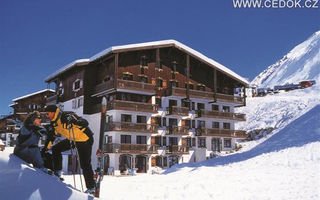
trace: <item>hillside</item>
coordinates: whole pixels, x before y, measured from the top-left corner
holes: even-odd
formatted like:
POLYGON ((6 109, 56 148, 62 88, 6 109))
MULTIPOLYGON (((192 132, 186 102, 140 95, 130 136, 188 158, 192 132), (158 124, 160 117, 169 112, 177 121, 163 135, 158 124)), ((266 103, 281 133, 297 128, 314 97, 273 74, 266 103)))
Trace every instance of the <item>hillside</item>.
POLYGON ((250 84, 260 87, 272 87, 276 85, 283 85, 287 83, 298 83, 302 80, 309 80, 307 79, 316 80, 319 84, 320 80, 320 31, 317 31, 309 38, 305 41, 295 47, 287 54, 284 57, 274 64, 270 65, 267 69, 260 73, 250 84))

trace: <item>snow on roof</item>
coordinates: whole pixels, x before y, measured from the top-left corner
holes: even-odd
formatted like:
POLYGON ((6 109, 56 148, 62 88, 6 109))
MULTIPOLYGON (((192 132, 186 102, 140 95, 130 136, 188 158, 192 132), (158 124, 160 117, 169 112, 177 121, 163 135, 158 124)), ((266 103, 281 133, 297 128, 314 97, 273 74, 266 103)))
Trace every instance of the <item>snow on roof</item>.
POLYGON ((64 72, 71 68, 80 64, 82 64, 90 62, 90 59, 80 59, 76 60, 64 66, 56 71, 52 74, 48 76, 45 80, 46 82, 51 80, 51 79, 64 72))
MULTIPOLYGON (((157 41, 142 43, 133 44, 117 46, 113 46, 104 50, 93 56, 89 59, 81 59, 80 61, 82 60, 86 60, 87 62, 91 62, 96 60, 103 56, 104 56, 112 52, 120 50, 127 50, 141 48, 157 46, 161 46, 170 45, 174 46, 179 49, 181 49, 198 58, 204 61, 213 66, 219 70, 233 77, 239 81, 247 85, 249 84, 248 80, 247 80, 234 72, 223 65, 209 58, 197 51, 175 40, 163 40, 161 41, 157 41)), ((46 81, 48 81, 56 76, 69 69, 73 67, 79 60, 77 60, 65 66, 47 78, 46 81)))
POLYGON ((50 89, 45 89, 43 90, 29 94, 16 98, 12 100, 14 102, 28 97, 38 94, 48 91, 55 92, 54 90, 50 89))
POLYGON ((12 103, 14 104, 11 104, 7 107, 12 107, 18 103, 12 103))

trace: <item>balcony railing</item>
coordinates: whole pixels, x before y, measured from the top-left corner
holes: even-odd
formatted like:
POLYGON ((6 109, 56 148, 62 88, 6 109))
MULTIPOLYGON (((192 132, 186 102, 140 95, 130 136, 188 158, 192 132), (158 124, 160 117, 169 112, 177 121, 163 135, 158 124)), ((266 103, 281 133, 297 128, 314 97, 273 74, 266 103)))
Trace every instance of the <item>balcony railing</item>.
POLYGON ((197 128, 195 131, 197 136, 213 136, 224 137, 241 138, 246 138, 247 136, 246 131, 241 130, 237 130, 221 129, 217 129, 211 128, 213 129, 205 128, 197 128))
POLYGON ((108 103, 108 105, 107 109, 110 110, 125 110, 143 112, 150 112, 157 113, 158 107, 159 106, 148 103, 146 103, 127 101, 115 100, 113 101, 108 103))
POLYGON ((103 93, 114 88, 115 89, 131 90, 141 92, 153 94, 155 93, 155 89, 154 85, 147 83, 139 82, 135 81, 118 79, 117 81, 117 85, 116 89, 115 86, 114 81, 110 80, 99 84, 94 87, 93 92, 94 95, 98 95, 103 93))
POLYGON ((197 110, 197 117, 201 117, 218 118, 227 119, 231 120, 244 121, 246 120, 245 115, 246 114, 237 113, 225 112, 213 111, 209 110, 205 110, 201 109, 202 110, 197 110))
POLYGON ((103 93, 103 92, 111 89, 114 88, 114 81, 110 80, 99 84, 95 86, 93 90, 94 90, 93 94, 96 94, 103 93))
POLYGON ((168 126, 166 130, 166 134, 170 135, 173 134, 184 135, 188 135, 189 133, 189 127, 187 126, 168 126))
MULTIPOLYGON (((217 101, 225 102, 229 102, 233 103, 242 104, 244 103, 244 98, 242 97, 231 95, 216 93, 215 96, 217 101)), ((214 98, 214 93, 209 91, 191 90, 189 90, 189 96, 192 98, 198 98, 202 99, 213 100, 214 98)), ((166 96, 181 96, 185 97, 186 95, 186 89, 184 88, 170 87, 172 88, 168 88, 165 93, 166 96)))
POLYGON ((167 115, 175 115, 188 116, 189 114, 189 108, 184 107, 170 106, 172 107, 167 107, 166 111, 167 110, 166 114, 167 112, 167 115))
POLYGON ((155 89, 154 85, 147 83, 140 82, 134 81, 124 80, 118 79, 117 84, 117 89, 133 90, 136 91, 145 92, 154 94, 155 93, 155 89))
POLYGON ((54 96, 47 97, 46 100, 46 104, 49 105, 53 105, 51 104, 55 105, 56 104, 58 99, 58 95, 52 95, 54 96))
POLYGON ((106 126, 106 131, 123 131, 134 132, 153 133, 157 133, 158 131, 158 125, 147 124, 143 123, 139 123, 121 122, 114 122, 110 123, 107 123, 106 126))
POLYGON ((158 149, 158 145, 137 144, 127 144, 111 143, 107 143, 109 144, 104 144, 104 149, 103 147, 104 153, 139 153, 150 154, 156 154, 158 149))
POLYGON ((189 154, 189 147, 187 146, 171 145, 172 146, 167 146, 166 149, 166 153, 169 154, 189 154))

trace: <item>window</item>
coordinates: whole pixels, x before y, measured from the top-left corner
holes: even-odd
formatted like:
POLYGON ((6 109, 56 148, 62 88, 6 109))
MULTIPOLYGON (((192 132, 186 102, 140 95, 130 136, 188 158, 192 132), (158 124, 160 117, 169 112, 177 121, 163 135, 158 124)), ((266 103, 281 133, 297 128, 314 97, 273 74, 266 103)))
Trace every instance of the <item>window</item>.
POLYGON ((212 106, 212 110, 215 111, 219 111, 219 105, 217 105, 213 104, 212 106))
POLYGON ((162 143, 161 136, 156 136, 155 139, 155 144, 161 146, 162 146, 162 143))
POLYGON ((112 136, 107 136, 107 143, 110 143, 108 144, 112 143, 112 136))
POLYGON ((205 91, 205 86, 203 85, 197 85, 197 90, 201 91, 205 91))
POLYGON ((198 121, 198 128, 205 128, 205 121, 199 120, 198 121))
POLYGON ((73 100, 72 101, 72 109, 76 109, 82 106, 83 106, 83 98, 81 97, 82 98, 77 98, 73 100))
POLYGON ((197 103, 197 109, 200 110, 204 110, 205 108, 205 107, 204 103, 197 103))
POLYGON ((165 126, 167 125, 167 121, 165 117, 162 119, 162 125, 165 126))
POLYGON ((231 148, 231 139, 226 139, 225 137, 224 142, 224 147, 227 148, 231 148))
POLYGON ((176 106, 177 106, 177 100, 175 100, 169 99, 169 107, 176 106))
MULTIPOLYGON (((193 84, 189 84, 189 89, 191 90, 195 89, 194 88, 193 84)), ((186 90, 188 85, 186 82, 185 85, 186 90)))
POLYGON ((147 83, 148 83, 148 77, 140 75, 138 75, 138 82, 147 83))
POLYGON ((131 135, 121 135, 121 144, 131 144, 131 135))
POLYGON ((146 116, 137 116, 137 123, 142 123, 146 124, 147 122, 147 120, 146 116))
POLYGON ((230 129, 230 123, 223 123, 223 129, 230 129))
POLYGON ((179 87, 179 85, 178 81, 170 80, 169 82, 169 86, 172 87, 179 87))
POLYGON ((220 129, 218 128, 220 128, 219 123, 220 122, 212 122, 212 128, 220 129))
POLYGON ((186 145, 187 147, 191 147, 192 146, 191 139, 192 138, 186 138, 186 145))
POLYGON ((125 80, 133 80, 133 74, 129 72, 124 72, 122 75, 122 79, 125 80))
POLYGON ((201 148, 206 148, 206 138, 198 138, 198 147, 201 148))
POLYGON ((163 87, 163 80, 161 79, 156 79, 156 87, 163 87))
POLYGON ((145 136, 137 136, 137 140, 136 143, 139 144, 147 144, 147 137, 145 136))
POLYGON ((169 137, 169 146, 176 145, 178 145, 178 138, 176 137, 169 137))
POLYGON ((169 126, 177 126, 178 124, 177 119, 173 118, 169 118, 169 126))
POLYGON ((230 107, 228 106, 223 106, 222 109, 223 112, 230 112, 230 107))
POLYGON ((122 114, 121 117, 121 122, 132 122, 132 116, 130 115, 122 114))
POLYGON ((78 91, 82 88, 82 80, 78 79, 74 81, 73 84, 73 91, 77 92, 78 91))

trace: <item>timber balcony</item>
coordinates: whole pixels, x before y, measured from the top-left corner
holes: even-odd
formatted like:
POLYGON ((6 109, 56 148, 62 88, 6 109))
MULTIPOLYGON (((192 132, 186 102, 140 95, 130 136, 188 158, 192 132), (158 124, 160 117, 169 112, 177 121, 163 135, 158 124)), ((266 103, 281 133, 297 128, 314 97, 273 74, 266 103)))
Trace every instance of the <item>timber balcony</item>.
POLYGON ((106 143, 108 144, 104 144, 103 151, 104 149, 104 153, 139 153, 148 154, 156 154, 158 149, 158 145, 137 144, 128 144, 110 143, 106 143))
POLYGON ((189 133, 189 127, 187 126, 168 126, 166 129, 166 134, 171 135, 173 134, 178 135, 188 135, 189 133))
POLYGON ((224 119, 240 121, 244 121, 246 120, 245 116, 247 115, 240 113, 222 112, 217 111, 205 110, 201 109, 196 111, 196 117, 202 117, 215 118, 224 119))
MULTIPOLYGON (((230 95, 218 93, 214 94, 213 92, 196 90, 189 90, 189 94, 190 98, 197 98, 209 100, 213 100, 215 95, 216 100, 220 102, 227 102, 239 104, 244 104, 244 98, 239 96, 230 95)), ((167 89, 165 93, 166 96, 181 96, 186 97, 186 89, 184 88, 172 87, 167 89)))
POLYGON ((172 146, 167 146, 166 149, 166 154, 189 154, 189 147, 187 146, 171 145, 172 146))
POLYGON ((94 87, 93 92, 93 96, 101 96, 109 92, 107 91, 112 91, 112 89, 129 91, 133 91, 137 93, 151 94, 149 95, 151 95, 155 93, 155 89, 154 85, 147 83, 140 82, 127 80, 118 79, 116 87, 115 86, 115 82, 113 81, 107 81, 99 84, 94 87))
POLYGON ((109 103, 108 102, 107 110, 122 110, 135 111, 142 112, 157 113, 158 109, 158 107, 159 106, 148 103, 137 102, 127 101, 115 100, 109 103))
POLYGON ((189 108, 184 107, 170 106, 171 107, 167 107, 166 112, 167 115, 173 115, 188 116, 189 114, 189 108))
POLYGON ((55 105, 56 104, 58 99, 58 95, 52 95, 54 96, 47 97, 46 100, 46 104, 49 105, 55 105))
POLYGON ((114 122, 110 123, 107 123, 106 126, 106 131, 118 131, 131 132, 150 133, 157 133, 158 131, 158 125, 147 124, 143 123, 139 123, 123 122, 114 122))
POLYGON ((239 138, 243 138, 241 139, 247 138, 247 136, 246 131, 240 130, 235 130, 223 129, 219 129, 211 128, 213 129, 205 128, 196 128, 195 130, 196 136, 213 136, 224 137, 239 138))

